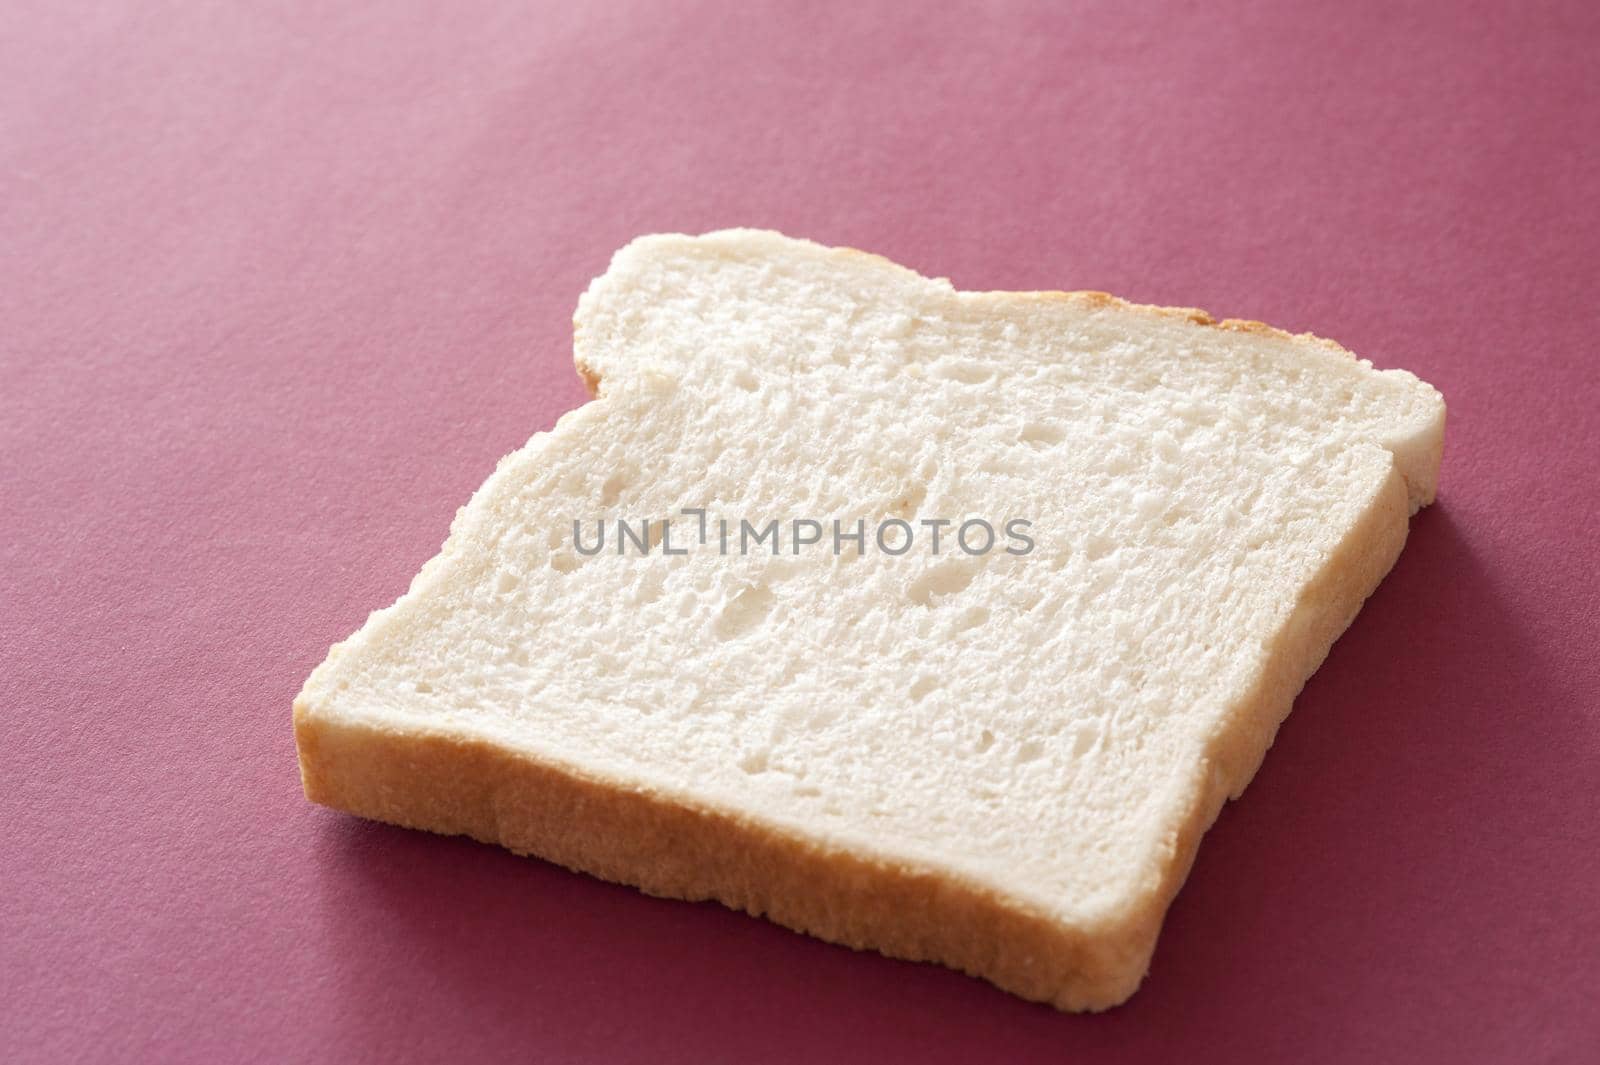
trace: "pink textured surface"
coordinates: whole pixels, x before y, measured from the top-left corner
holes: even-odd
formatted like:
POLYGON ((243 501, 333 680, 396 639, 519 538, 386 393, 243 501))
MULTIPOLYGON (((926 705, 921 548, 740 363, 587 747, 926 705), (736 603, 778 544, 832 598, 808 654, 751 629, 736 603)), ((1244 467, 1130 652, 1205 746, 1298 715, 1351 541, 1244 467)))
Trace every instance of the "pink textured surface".
POLYGON ((509 1051, 550 1061, 1057 1060, 1096 1051, 1127 1061, 1572 1061, 1600 1047, 1600 676, 1596 652, 1596 342, 1600 249, 1600 9, 1589 3, 1247 5, 997 5, 935 17, 876 3, 522 8, 519 4, 130 3, 9 4, 0 41, 0 697, 0 1058, 10 1061, 441 1060, 509 1051), (1224 812, 1171 914, 1147 984, 1128 1006, 1100 1017, 1059 1016, 954 973, 834 948, 716 907, 660 901, 475 844, 367 824, 305 804, 298 788, 288 704, 325 649, 402 590, 495 460, 584 398, 569 361, 569 315, 584 284, 636 233, 754 224, 876 251, 969 288, 1098 288, 1316 331, 1436 383, 1452 407, 1441 503, 1417 518, 1404 558, 1311 683, 1245 799, 1224 812))

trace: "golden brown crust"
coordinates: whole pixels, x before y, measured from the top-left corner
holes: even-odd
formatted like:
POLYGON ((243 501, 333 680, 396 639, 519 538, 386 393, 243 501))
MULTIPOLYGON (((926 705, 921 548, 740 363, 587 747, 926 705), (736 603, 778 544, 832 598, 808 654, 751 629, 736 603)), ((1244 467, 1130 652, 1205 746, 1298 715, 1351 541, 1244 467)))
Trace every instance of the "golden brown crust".
MULTIPOLYGON (((1075 302, 1098 308, 1118 310, 1164 318, 1183 320, 1198 325, 1226 331, 1249 333, 1276 339, 1315 345, 1336 351, 1354 359, 1355 355, 1334 341, 1309 333, 1296 334, 1253 320, 1232 318, 1217 320, 1207 311, 1199 308, 1166 306, 1132 302, 1099 290, 1006 290, 984 291, 954 290, 963 296, 990 299, 1030 299, 1075 302)), ((879 255, 850 247, 817 246, 840 256, 865 260, 877 267, 908 275, 922 281, 929 279, 910 268, 879 255)))
POLYGON ((592 399, 598 396, 601 382, 601 378, 598 372, 581 360, 575 358, 575 367, 579 376, 583 383, 590 398, 592 399))
POLYGON ((826 940, 902 958, 937 962, 976 975, 1020 996, 1070 1010, 1107 1009, 1130 996, 1144 975, 1165 911, 1187 875, 1200 839, 1227 797, 1238 794, 1253 775, 1297 692, 1397 557, 1407 532, 1404 482, 1392 473, 1380 494, 1301 599, 1272 652, 1257 689, 1215 735, 1194 768, 1183 816, 1160 863, 1160 876, 1116 918, 1087 927, 1063 924, 1000 892, 938 869, 828 846, 780 825, 544 760, 479 738, 351 721, 320 713, 304 693, 295 703, 295 733, 305 792, 315 802, 384 822, 475 838, 666 897, 715 900, 826 940))
POLYGON ((1317 346, 1345 355, 1353 360, 1358 357, 1334 341, 1308 332, 1296 334, 1253 320, 1231 318, 1218 320, 1205 309, 1136 303, 1099 291, 1090 290, 1072 291, 1039 290, 1018 292, 1002 291, 971 292, 961 294, 995 299, 1018 298, 1081 303, 1096 309, 1107 309, 1181 321, 1222 331, 1248 333, 1274 339, 1317 346))

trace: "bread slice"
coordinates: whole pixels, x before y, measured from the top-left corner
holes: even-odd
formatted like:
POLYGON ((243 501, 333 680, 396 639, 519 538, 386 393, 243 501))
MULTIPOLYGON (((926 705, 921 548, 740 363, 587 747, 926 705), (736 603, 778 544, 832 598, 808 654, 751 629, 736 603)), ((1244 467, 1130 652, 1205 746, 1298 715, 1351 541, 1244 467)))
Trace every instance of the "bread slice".
POLYGON ((1221 803, 1245 788, 1298 691, 1399 554, 1413 510, 1433 500, 1445 413, 1439 394, 1407 372, 1377 371, 1330 342, 1186 310, 1133 305, 1100 293, 965 293, 873 256, 754 230, 636 239, 581 298, 576 317, 576 363, 597 397, 499 463, 405 595, 332 650, 295 702, 295 734, 308 798, 367 818, 479 839, 668 897, 715 900, 841 944, 950 965, 1061 1009, 1100 1009, 1124 1001, 1145 974, 1162 919, 1221 803), (742 521, 760 534, 777 519, 779 538, 738 551, 742 521), (731 522, 734 549, 720 551, 719 519, 731 522), (615 535, 619 517, 650 547, 615 535))

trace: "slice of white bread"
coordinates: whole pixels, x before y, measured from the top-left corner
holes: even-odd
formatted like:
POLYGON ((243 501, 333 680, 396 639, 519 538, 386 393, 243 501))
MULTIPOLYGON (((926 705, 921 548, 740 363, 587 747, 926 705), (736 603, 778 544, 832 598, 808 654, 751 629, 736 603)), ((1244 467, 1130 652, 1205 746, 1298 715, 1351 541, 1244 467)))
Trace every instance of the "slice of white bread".
POLYGON ((1162 919, 1220 805, 1248 783, 1299 689, 1399 555, 1412 511, 1433 499, 1445 416, 1440 395, 1405 371, 1378 372, 1326 340, 1088 293, 970 293, 856 251, 742 230, 640 238, 619 252, 577 307, 576 360, 597 398, 501 461, 404 596, 331 651, 294 704, 304 790, 312 800, 370 818, 493 842, 659 895, 719 901, 835 942, 953 966, 1060 1009, 1104 1009, 1130 996, 1145 973, 1162 919), (686 554, 574 550, 574 520, 591 548, 597 520, 674 520, 667 545, 686 554), (988 553, 966 554, 949 526, 935 555, 925 520, 1026 520, 1032 551, 1004 535, 988 553), (867 542, 792 546, 794 518, 867 530, 867 542), (780 552, 738 552, 739 521, 783 523, 780 552), (897 556, 878 549, 873 530, 892 517, 913 527, 915 548, 897 556), (711 532, 705 545, 684 509, 705 508, 711 532), (720 554, 716 519, 731 520, 735 546, 720 554))

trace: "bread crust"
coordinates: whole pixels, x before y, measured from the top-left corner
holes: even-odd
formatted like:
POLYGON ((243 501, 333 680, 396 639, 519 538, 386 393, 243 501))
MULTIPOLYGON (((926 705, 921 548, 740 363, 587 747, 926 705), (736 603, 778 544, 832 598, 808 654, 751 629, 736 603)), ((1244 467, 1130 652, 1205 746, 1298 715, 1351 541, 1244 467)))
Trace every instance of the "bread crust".
POLYGON ((464 835, 666 897, 716 901, 828 941, 906 959, 937 962, 982 978, 1007 991, 1066 1010, 1100 1010, 1121 1003, 1136 990, 1146 971, 1166 910, 1188 874, 1201 837, 1227 798, 1243 792, 1301 687, 1398 557, 1408 530, 1406 485, 1391 463, 1389 476, 1348 535, 1299 599, 1272 646, 1256 688, 1211 735, 1184 786, 1179 817, 1152 876, 1137 895, 1091 923, 1065 923, 989 884, 934 866, 836 846, 742 812, 597 774, 466 734, 366 722, 320 711, 308 687, 294 703, 295 734, 305 794, 315 802, 367 818, 440 833, 464 835))

